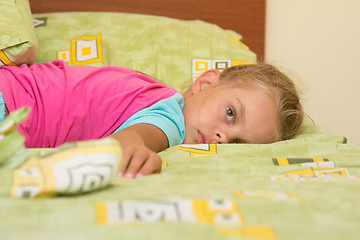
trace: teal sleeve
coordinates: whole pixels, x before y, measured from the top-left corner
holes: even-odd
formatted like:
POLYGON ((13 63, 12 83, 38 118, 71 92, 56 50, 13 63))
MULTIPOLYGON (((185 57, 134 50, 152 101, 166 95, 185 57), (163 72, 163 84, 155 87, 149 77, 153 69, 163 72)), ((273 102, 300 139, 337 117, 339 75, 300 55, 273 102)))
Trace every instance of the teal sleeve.
POLYGON ((0 122, 4 121, 5 119, 5 104, 1 91, 0 93, 0 122))
POLYGON ((156 103, 149 107, 143 109, 139 111, 133 115, 122 124, 114 133, 132 125, 140 123, 144 123, 151 124, 158 127, 164 132, 168 139, 169 147, 175 146, 183 143, 185 135, 185 131, 184 118, 182 112, 184 101, 183 97, 180 93, 176 93, 176 94, 169 98, 160 101, 156 103))

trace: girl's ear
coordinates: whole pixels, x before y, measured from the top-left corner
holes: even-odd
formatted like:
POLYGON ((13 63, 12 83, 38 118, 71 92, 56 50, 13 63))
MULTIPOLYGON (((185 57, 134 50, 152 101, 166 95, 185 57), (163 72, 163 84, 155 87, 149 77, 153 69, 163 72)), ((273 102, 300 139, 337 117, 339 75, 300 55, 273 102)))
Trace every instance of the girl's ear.
POLYGON ((220 74, 219 70, 215 69, 210 69, 212 70, 208 70, 200 75, 194 82, 192 86, 192 93, 195 94, 203 90, 210 85, 213 85, 218 83, 220 79, 220 74))

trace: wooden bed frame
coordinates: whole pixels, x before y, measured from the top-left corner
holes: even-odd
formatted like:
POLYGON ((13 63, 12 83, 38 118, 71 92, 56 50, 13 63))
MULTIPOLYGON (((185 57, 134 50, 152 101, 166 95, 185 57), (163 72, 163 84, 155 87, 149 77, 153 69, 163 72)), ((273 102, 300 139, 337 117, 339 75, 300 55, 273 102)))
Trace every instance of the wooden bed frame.
POLYGON ((187 20, 193 20, 197 19, 216 24, 225 29, 230 29, 235 31, 243 36, 243 42, 251 48, 258 56, 258 61, 264 61, 265 33, 265 14, 266 0, 135 0, 131 1, 125 0, 36 0, 29 0, 31 8, 33 13, 59 12, 70 11, 110 11, 147 14, 164 16, 187 20))

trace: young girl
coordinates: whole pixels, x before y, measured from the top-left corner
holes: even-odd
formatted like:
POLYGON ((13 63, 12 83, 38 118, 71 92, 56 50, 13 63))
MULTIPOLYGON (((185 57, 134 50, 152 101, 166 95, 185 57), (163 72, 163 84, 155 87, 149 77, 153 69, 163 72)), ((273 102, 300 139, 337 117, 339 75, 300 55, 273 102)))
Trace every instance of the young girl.
POLYGON ((209 70, 197 78, 190 89, 183 94, 178 93, 175 89, 163 85, 148 76, 125 68, 109 66, 100 68, 79 66, 67 66, 63 61, 55 61, 51 63, 34 64, 30 66, 24 65, 17 67, 4 67, 0 70, 0 118, 21 107, 28 106, 32 109, 27 119, 19 126, 19 130, 26 138, 25 147, 55 147, 66 142, 103 138, 109 135, 117 140, 122 147, 123 155, 121 175, 128 178, 138 177, 152 173, 161 172, 161 160, 157 153, 169 147, 180 144, 217 143, 269 143, 294 137, 298 132, 303 116, 302 108, 294 85, 290 79, 274 67, 266 64, 241 65, 228 68, 221 73, 217 70, 209 70))

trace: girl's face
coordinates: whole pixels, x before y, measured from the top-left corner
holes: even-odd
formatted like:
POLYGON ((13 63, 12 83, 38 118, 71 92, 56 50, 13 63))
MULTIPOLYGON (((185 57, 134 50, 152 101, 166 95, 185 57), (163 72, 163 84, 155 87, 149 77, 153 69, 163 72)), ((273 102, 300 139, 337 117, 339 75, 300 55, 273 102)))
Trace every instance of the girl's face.
POLYGON ((212 84, 185 99, 185 105, 183 111, 185 122, 185 144, 212 143, 254 143, 258 144, 269 143, 277 141, 277 128, 276 107, 274 101, 269 95, 258 89, 226 86, 219 87, 215 84, 212 84))

